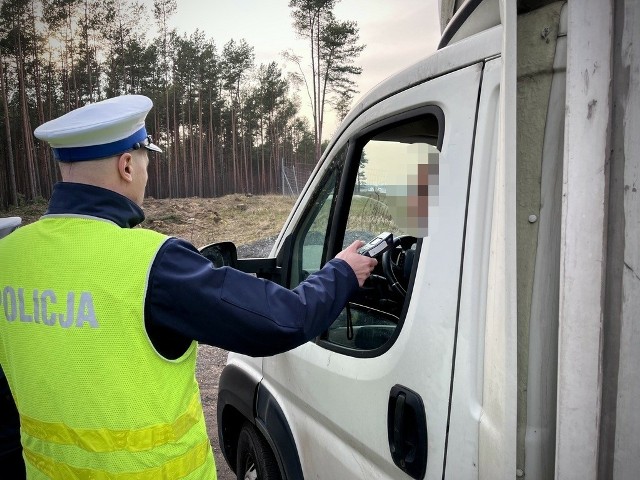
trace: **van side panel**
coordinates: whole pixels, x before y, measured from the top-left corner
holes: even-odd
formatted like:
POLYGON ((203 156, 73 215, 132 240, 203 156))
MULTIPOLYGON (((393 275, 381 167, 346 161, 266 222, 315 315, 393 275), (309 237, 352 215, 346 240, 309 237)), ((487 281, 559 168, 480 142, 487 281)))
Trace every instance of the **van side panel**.
POLYGON ((479 449, 479 474, 482 479, 509 478, 516 469, 517 389, 517 263, 515 222, 516 218, 516 130, 517 52, 516 3, 509 0, 500 0, 500 13, 503 31, 498 134, 498 145, 496 163, 496 177, 493 208, 491 247, 488 270, 489 284, 486 309, 485 346, 483 386, 483 413, 480 420, 479 449))
POLYGON ((518 22, 518 159, 517 184, 518 300, 518 471, 532 478, 552 478, 554 473, 557 335, 560 230, 564 121, 566 53, 566 31, 560 25, 561 12, 565 3, 561 1, 520 16, 518 22))
POLYGON ((484 371, 486 312, 489 254, 491 247, 491 230, 495 184, 495 161, 497 154, 501 61, 497 58, 487 62, 484 69, 481 93, 479 101, 472 173, 471 177, 462 282, 460 296, 456 360, 451 400, 448 446, 446 453, 446 470, 455 479, 477 478, 479 470, 479 451, 478 446, 479 424, 483 414, 483 386, 484 371))
POLYGON ((556 477, 565 480, 588 480, 597 478, 598 450, 602 387, 602 333, 606 254, 606 211, 608 140, 610 111, 612 2, 599 0, 585 0, 569 3, 568 23, 567 106, 566 110, 560 274, 558 390, 556 445, 556 477))
POLYGON ((640 201, 640 93, 640 3, 635 0, 614 1, 612 68, 612 103, 609 194, 607 254, 607 282, 603 350, 603 391, 600 441, 599 478, 627 479, 637 477, 640 470, 640 411, 637 406, 640 395, 640 341, 640 201))

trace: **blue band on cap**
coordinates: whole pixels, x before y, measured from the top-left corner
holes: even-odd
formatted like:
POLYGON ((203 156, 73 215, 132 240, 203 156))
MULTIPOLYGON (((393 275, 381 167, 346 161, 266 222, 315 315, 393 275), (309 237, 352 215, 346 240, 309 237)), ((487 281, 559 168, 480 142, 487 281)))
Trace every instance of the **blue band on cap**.
POLYGON ((144 140, 147 136, 146 127, 142 128, 130 136, 121 140, 105 144, 80 147, 62 148, 53 148, 54 158, 58 161, 69 162, 98 159, 115 155, 132 149, 135 143, 144 140))

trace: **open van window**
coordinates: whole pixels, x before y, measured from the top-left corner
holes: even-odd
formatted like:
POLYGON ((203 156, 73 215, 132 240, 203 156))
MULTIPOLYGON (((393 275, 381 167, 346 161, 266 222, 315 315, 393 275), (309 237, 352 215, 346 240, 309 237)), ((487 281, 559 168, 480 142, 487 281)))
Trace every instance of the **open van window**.
POLYGON ((371 277, 330 328, 317 341, 326 348, 354 356, 375 356, 385 352, 401 329, 404 312, 411 298, 412 282, 423 240, 436 230, 438 197, 439 149, 443 131, 443 116, 440 108, 426 107, 408 116, 392 118, 368 128, 350 141, 352 148, 343 147, 336 155, 311 208, 306 212, 297 237, 292 273, 293 284, 297 284, 334 255, 327 253, 344 248, 357 239, 368 241, 382 232, 391 232, 395 238, 393 248, 378 258, 379 263, 371 277))
POLYGON ((343 146, 334 157, 322 179, 322 187, 313 197, 298 229, 297 241, 293 244, 290 288, 294 288, 310 274, 319 270, 326 261, 328 245, 328 234, 335 210, 339 182, 347 155, 347 146, 343 146))

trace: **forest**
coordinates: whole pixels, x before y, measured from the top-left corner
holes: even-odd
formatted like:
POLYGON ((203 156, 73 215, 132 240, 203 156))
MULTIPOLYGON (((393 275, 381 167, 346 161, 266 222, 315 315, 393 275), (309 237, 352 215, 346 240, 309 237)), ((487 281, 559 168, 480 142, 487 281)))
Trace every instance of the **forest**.
POLYGON ((154 107, 147 118, 147 129, 164 152, 162 161, 150 162, 147 195, 157 198, 215 197, 233 193, 267 194, 284 192, 283 169, 303 177, 292 180, 302 185, 322 153, 322 126, 325 109, 333 108, 343 117, 356 90, 354 78, 362 72, 353 62, 365 46, 358 44, 357 22, 337 20, 332 13, 337 0, 290 0, 293 30, 308 42, 308 52, 290 52, 284 57, 299 68, 294 72, 286 72, 277 59, 256 66, 254 48, 243 39, 230 39, 220 46, 200 30, 183 34, 170 27, 171 16, 180 14, 176 0, 154 0, 145 4, 134 0, 2 0, 0 6, 0 209, 42 198, 47 199, 59 175, 49 147, 32 135, 38 125, 88 103, 123 94, 143 94, 153 99, 154 107), (301 96, 312 105, 312 122, 301 115, 301 96))

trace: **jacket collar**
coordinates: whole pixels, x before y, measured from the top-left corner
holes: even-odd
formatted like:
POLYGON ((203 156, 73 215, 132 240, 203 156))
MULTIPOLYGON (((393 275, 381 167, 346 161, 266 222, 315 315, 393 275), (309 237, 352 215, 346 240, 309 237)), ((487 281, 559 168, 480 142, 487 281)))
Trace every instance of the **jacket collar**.
POLYGON ((58 182, 54 186, 48 209, 45 215, 81 215, 97 217, 111 221, 123 228, 131 228, 141 223, 145 218, 144 213, 138 205, 126 197, 113 191, 99 187, 90 185, 70 182, 58 182))

